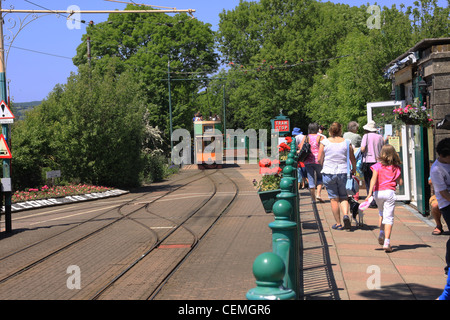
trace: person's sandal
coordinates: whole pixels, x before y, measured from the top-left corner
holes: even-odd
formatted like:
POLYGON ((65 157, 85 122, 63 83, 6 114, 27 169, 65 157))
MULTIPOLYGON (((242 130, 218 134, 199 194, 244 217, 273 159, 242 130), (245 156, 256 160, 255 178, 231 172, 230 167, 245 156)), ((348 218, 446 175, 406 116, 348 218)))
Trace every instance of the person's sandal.
POLYGON ((433 230, 432 235, 441 235, 443 233, 443 229, 441 228, 436 227, 436 228, 433 230))

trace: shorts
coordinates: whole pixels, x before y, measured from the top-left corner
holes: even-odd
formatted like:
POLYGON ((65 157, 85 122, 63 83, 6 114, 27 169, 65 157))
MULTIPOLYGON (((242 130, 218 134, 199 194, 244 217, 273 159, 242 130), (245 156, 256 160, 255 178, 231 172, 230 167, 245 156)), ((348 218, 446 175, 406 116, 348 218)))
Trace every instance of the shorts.
POLYGON ((437 206, 438 206, 438 204, 437 199, 435 195, 434 195, 430 197, 429 202, 430 207, 437 206))
POLYGON ((380 217, 383 217, 382 224, 393 225, 394 221, 394 213, 396 197, 394 190, 381 190, 379 191, 374 191, 373 195, 376 203, 378 207, 380 217))
POLYGON ((343 200, 348 198, 346 187, 347 174, 322 174, 323 178, 323 184, 325 185, 328 195, 329 199, 339 199, 343 200))
POLYGON ((303 177, 305 180, 307 177, 307 175, 305 167, 299 167, 297 168, 298 174, 298 182, 302 182, 303 177))
POLYGON ((315 188, 316 185, 322 185, 323 183, 322 172, 321 174, 322 167, 320 164, 316 164, 312 163, 310 164, 305 164, 305 166, 307 174, 309 188, 311 189, 315 188))

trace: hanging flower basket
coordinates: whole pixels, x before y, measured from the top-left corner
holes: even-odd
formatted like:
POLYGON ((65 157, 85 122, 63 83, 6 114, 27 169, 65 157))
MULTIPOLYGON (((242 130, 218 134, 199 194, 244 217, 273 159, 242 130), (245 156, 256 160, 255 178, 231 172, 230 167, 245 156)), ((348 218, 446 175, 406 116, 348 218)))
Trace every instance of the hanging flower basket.
POLYGON ((417 125, 422 126, 427 128, 433 126, 433 121, 431 117, 431 110, 425 106, 419 106, 419 101, 417 97, 412 105, 408 105, 404 107, 394 108, 393 112, 395 116, 396 120, 398 120, 404 124, 409 125, 417 125))

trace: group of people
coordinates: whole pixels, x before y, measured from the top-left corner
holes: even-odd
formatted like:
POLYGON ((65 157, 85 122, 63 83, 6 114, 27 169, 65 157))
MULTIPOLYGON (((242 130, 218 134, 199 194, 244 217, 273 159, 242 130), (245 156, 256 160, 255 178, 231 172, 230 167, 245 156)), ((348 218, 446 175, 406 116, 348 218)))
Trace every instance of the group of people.
MULTIPOLYGON (((202 114, 199 110, 194 116, 192 120, 194 121, 192 122, 200 121, 204 121, 204 119, 202 114)), ((212 115, 211 111, 208 118, 209 121, 220 121, 220 116, 217 114, 212 115)))
MULTIPOLYGON (((363 128, 365 134, 361 137, 358 133, 359 126, 357 122, 351 121, 348 125, 348 131, 342 134, 342 125, 337 122, 332 123, 328 131, 328 137, 323 135, 317 122, 308 125, 308 134, 304 136, 299 128, 294 128, 292 134, 295 138, 299 151, 307 141, 311 147, 311 153, 304 162, 304 166, 312 200, 322 202, 321 191, 324 185, 330 200, 332 212, 336 223, 331 227, 336 230, 343 230, 352 228, 348 214, 349 210, 348 194, 346 189, 347 171, 349 167, 353 176, 356 171, 356 162, 355 153, 361 156, 361 171, 364 178, 367 193, 366 200, 373 199, 369 207, 379 209, 379 232, 378 241, 386 252, 393 252, 390 242, 394 220, 394 213, 396 197, 395 192, 397 186, 403 183, 401 176, 401 159, 393 146, 386 143, 385 138, 379 134, 374 121, 370 121, 363 128)), ((432 166, 429 180, 433 185, 435 194, 430 200, 431 212, 436 222, 436 227, 432 234, 437 235, 443 234, 441 215, 450 228, 450 137, 439 141, 436 150, 438 157, 432 166)), ((450 275, 443 293, 438 299, 450 300, 450 275)), ((445 272, 447 275, 450 265, 450 238, 446 245, 446 263, 445 272)), ((299 183, 306 177, 299 167, 299 183)))
MULTIPOLYGON (((395 190, 397 185, 402 183, 401 179, 400 162, 398 154, 392 146, 385 143, 384 138, 379 134, 373 121, 368 122, 363 128, 365 133, 362 137, 358 134, 359 124, 352 120, 347 127, 347 132, 343 133, 342 125, 337 122, 332 123, 328 130, 328 138, 320 131, 321 127, 315 122, 308 125, 308 134, 304 136, 299 128, 294 128, 293 135, 300 151, 306 141, 311 145, 311 152, 304 162, 307 180, 313 202, 323 202, 321 194, 323 186, 325 186, 331 205, 332 212, 336 223, 331 227, 336 230, 350 230, 351 222, 348 214, 349 210, 349 204, 346 186, 348 169, 353 177, 356 173, 356 164, 355 151, 360 151, 362 164, 362 172, 366 183, 367 199, 374 198, 369 207, 379 208, 380 218, 380 229, 379 242, 387 252, 392 251, 390 243, 395 203, 395 190)), ((300 168, 299 173, 299 183, 304 179, 300 168)))

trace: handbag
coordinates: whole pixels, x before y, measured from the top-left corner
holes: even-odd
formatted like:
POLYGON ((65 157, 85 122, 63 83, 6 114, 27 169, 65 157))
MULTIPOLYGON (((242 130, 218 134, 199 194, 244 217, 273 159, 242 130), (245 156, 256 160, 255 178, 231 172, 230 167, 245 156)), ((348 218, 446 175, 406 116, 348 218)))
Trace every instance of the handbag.
POLYGON ((350 143, 347 139, 347 175, 346 188, 347 194, 351 196, 356 194, 359 190, 359 185, 353 177, 352 178, 351 171, 351 167, 349 153, 349 145, 350 143))
POLYGON ((305 141, 303 144, 303 145, 299 152, 298 157, 298 161, 300 162, 304 162, 306 159, 311 153, 311 146, 309 142, 308 141, 309 136, 306 136, 305 141))
POLYGON ((362 172, 363 164, 363 156, 359 147, 355 152, 356 165, 356 169, 359 174, 362 175, 363 175, 363 170, 362 172))

